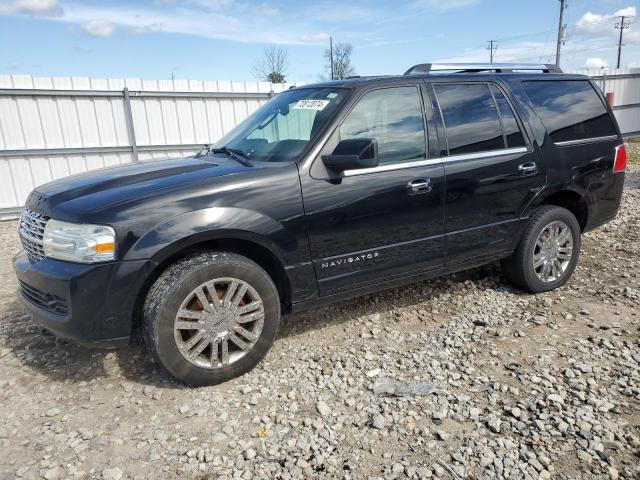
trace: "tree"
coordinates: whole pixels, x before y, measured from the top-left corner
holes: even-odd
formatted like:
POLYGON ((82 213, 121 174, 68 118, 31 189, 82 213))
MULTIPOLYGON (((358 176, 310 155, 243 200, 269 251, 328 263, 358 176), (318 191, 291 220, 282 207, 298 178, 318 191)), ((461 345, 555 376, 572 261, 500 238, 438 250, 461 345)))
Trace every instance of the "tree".
POLYGON ((287 50, 283 48, 272 45, 264 49, 264 57, 254 63, 253 68, 254 76, 260 80, 275 83, 285 83, 285 76, 289 61, 287 50))
MULTIPOLYGON (((351 57, 353 50, 353 46, 349 43, 336 43, 333 48, 333 79, 343 79, 355 74, 355 69, 351 63, 351 57)), ((328 48, 324 54, 327 64, 327 70, 330 78, 331 76, 331 52, 328 48)))

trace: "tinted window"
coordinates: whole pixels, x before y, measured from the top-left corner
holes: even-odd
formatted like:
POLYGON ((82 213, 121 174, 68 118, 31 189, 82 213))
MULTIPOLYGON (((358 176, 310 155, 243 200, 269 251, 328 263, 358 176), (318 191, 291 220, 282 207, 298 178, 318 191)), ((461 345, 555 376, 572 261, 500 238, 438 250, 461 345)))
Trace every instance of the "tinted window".
POLYGON ((416 86, 381 89, 369 92, 362 97, 340 126, 339 131, 340 140, 355 138, 375 138, 378 143, 379 161, 380 165, 413 161, 426 158, 426 149, 424 125, 419 94, 416 86))
POLYGON ((531 81, 523 83, 524 89, 534 105, 553 142, 579 140, 616 134, 613 123, 607 112, 603 103, 589 82, 577 80, 578 81, 531 81))
POLYGON ((450 155, 480 152, 504 148, 504 141, 496 107, 487 84, 436 84, 434 86, 439 104, 443 115, 448 146, 450 155))
POLYGON ((492 84, 490 87, 496 101, 501 118, 502 126, 508 148, 520 147, 525 145, 524 139, 512 110, 506 99, 500 90, 492 84))

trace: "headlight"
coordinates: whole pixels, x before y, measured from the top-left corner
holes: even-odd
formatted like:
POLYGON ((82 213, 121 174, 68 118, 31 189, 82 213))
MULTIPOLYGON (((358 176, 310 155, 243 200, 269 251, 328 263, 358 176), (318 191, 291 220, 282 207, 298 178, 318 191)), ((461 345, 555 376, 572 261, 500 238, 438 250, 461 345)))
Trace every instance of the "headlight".
POLYGON ((77 224, 51 219, 45 225, 43 240, 44 253, 47 257, 60 260, 83 263, 93 263, 110 261, 115 259, 115 230, 108 226, 77 224))

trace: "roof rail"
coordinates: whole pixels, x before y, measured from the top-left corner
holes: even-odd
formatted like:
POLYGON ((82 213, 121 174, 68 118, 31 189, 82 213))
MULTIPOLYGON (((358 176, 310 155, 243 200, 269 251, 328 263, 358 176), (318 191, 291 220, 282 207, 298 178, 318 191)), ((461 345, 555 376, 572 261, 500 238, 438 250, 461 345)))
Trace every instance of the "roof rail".
POLYGON ((416 64, 404 73, 404 75, 425 74, 437 72, 470 73, 486 72, 505 73, 516 71, 540 71, 544 73, 562 73, 562 71, 558 66, 551 64, 533 64, 501 63, 448 63, 444 64, 432 63, 416 64))

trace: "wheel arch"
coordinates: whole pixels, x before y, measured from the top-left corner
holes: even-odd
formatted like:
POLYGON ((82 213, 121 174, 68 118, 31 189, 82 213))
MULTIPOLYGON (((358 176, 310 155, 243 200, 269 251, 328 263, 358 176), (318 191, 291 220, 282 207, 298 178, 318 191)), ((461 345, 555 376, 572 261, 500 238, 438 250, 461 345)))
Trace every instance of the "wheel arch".
POLYGON ((182 259, 201 252, 217 250, 230 252, 247 257, 263 268, 271 278, 277 288, 283 313, 289 312, 291 308, 292 289, 290 280, 287 274, 282 257, 279 251, 269 239, 253 232, 227 229, 199 233, 178 240, 164 247, 152 258, 154 266, 143 283, 137 295, 132 315, 132 326, 131 333, 133 337, 137 337, 141 331, 142 321, 142 311, 146 297, 152 285, 169 266, 182 259))
POLYGON ((582 193, 572 189, 560 189, 550 193, 544 197, 538 205, 539 206, 552 205, 565 208, 571 212, 576 218, 582 232, 584 232, 587 226, 589 217, 589 210, 587 201, 582 193))

